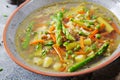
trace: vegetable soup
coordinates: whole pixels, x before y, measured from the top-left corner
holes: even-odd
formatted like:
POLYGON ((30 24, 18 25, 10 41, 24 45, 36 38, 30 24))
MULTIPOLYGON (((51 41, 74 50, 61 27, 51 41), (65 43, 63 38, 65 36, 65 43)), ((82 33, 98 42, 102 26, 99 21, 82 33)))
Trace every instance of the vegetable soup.
POLYGON ((49 6, 44 7, 37 10, 33 12, 20 24, 16 34, 15 43, 16 41, 17 50, 20 55, 24 59, 30 64, 32 64, 38 67, 42 67, 43 68, 60 72, 73 72, 79 70, 90 62, 94 62, 95 59, 100 56, 102 57, 106 57, 111 55, 117 47, 119 43, 118 36, 120 33, 119 29, 117 28, 118 22, 117 24, 117 20, 113 14, 108 10, 101 6, 97 4, 85 2, 81 2, 83 3, 60 3, 49 6))

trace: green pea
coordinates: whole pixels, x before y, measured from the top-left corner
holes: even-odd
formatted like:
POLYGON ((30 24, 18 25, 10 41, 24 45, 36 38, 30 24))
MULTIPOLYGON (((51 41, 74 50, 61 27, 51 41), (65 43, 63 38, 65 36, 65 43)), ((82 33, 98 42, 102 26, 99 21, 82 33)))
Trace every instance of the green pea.
POLYGON ((69 55, 73 54, 73 51, 72 50, 68 50, 67 53, 67 54, 71 54, 69 55))
POLYGON ((67 41, 63 43, 63 46, 65 46, 69 44, 69 42, 67 41))
POLYGON ((95 19, 98 17, 94 15, 90 18, 95 19))
POLYGON ((110 18, 106 18, 111 21, 114 19, 110 18))
POLYGON ((74 49, 74 51, 78 51, 80 49, 80 45, 77 45, 74 49))
POLYGON ((101 36, 100 34, 96 34, 95 36, 98 40, 99 38, 100 40, 101 36))
POLYGON ((100 29, 100 25, 98 25, 100 24, 96 25, 95 29, 96 27, 96 29, 100 29))
POLYGON ((71 57, 74 58, 77 56, 74 54, 72 54, 71 57))

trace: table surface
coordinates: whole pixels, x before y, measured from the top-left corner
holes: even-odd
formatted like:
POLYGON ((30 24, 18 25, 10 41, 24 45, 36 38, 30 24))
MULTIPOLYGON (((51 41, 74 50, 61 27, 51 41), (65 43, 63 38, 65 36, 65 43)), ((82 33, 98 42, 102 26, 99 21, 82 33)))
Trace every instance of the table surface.
MULTIPOLYGON (((80 76, 74 77, 65 78, 51 77, 41 75, 33 73, 24 69, 16 64, 16 63, 13 62, 15 61, 12 61, 6 52, 4 48, 2 38, 4 27, 5 24, 10 14, 14 11, 17 6, 9 4, 7 1, 8 0, 0 0, 0 67, 4 68, 3 69, 2 73, 1 71, 0 74, 0 80, 80 80, 80 76)), ((119 66, 115 67, 115 69, 113 68, 113 69, 110 68, 109 70, 114 70, 114 72, 115 72, 115 75, 120 75, 120 74, 118 74, 120 71, 119 67, 120 67, 120 66, 119 66), (118 70, 116 71, 115 71, 116 68, 118 70)), ((120 59, 119 59, 115 61, 113 65, 120 65, 120 59)), ((113 79, 110 76, 107 76, 106 80, 107 80, 108 77, 112 79, 110 79, 108 80, 114 80, 116 78, 116 80, 120 80, 120 78, 118 77, 116 77, 113 79)), ((106 75, 104 74, 102 74, 98 73, 100 71, 96 71, 98 72, 93 73, 93 75, 96 74, 96 73, 103 77, 106 75)), ((97 75, 93 77, 98 77, 97 75)), ((109 75, 111 74, 109 71, 109 75)), ((104 69, 103 71, 101 70, 104 73, 104 69)), ((103 80, 103 78, 100 79, 103 80)), ((97 80, 96 78, 95 80, 97 80)))

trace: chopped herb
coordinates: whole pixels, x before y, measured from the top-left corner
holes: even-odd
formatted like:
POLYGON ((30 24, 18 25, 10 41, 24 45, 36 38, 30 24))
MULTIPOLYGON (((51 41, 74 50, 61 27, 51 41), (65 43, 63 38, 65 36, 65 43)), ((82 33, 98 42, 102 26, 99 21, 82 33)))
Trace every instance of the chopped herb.
POLYGON ((47 46, 51 46, 55 43, 53 41, 49 41, 44 45, 47 46))
POLYGON ((41 52, 42 56, 44 56, 48 53, 47 52, 46 50, 42 50, 42 54, 41 52))
POLYGON ((106 18, 111 21, 114 19, 110 18, 106 18))
POLYGON ((8 7, 10 6, 6 5, 7 8, 10 8, 8 7))
POLYGON ((0 72, 3 71, 3 68, 0 68, 0 72))
POLYGON ((96 44, 92 44, 91 48, 92 46, 92 50, 96 50, 97 48, 96 44))
POLYGON ((98 17, 94 15, 90 18, 95 19, 98 17))
POLYGON ((42 49, 42 44, 37 44, 35 48, 36 50, 41 49, 42 49))
POLYGON ((4 15, 2 16, 7 17, 9 16, 4 14, 4 15))

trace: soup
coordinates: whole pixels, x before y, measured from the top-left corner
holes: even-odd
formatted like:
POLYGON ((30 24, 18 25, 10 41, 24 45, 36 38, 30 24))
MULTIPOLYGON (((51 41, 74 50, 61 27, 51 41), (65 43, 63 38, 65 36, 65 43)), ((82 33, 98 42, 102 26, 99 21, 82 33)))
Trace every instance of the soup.
POLYGON ((15 40, 18 53, 20 54, 23 59, 24 59, 30 64, 47 69, 56 71, 61 72, 73 72, 79 70, 90 62, 94 62, 95 58, 100 56, 102 57, 106 57, 111 55, 117 47, 119 42, 118 38, 118 34, 120 34, 120 33, 115 22, 117 20, 113 14, 108 10, 101 6, 97 4, 85 2, 81 3, 60 3, 45 7, 39 9, 30 14, 19 26, 18 30, 17 31, 15 40))

